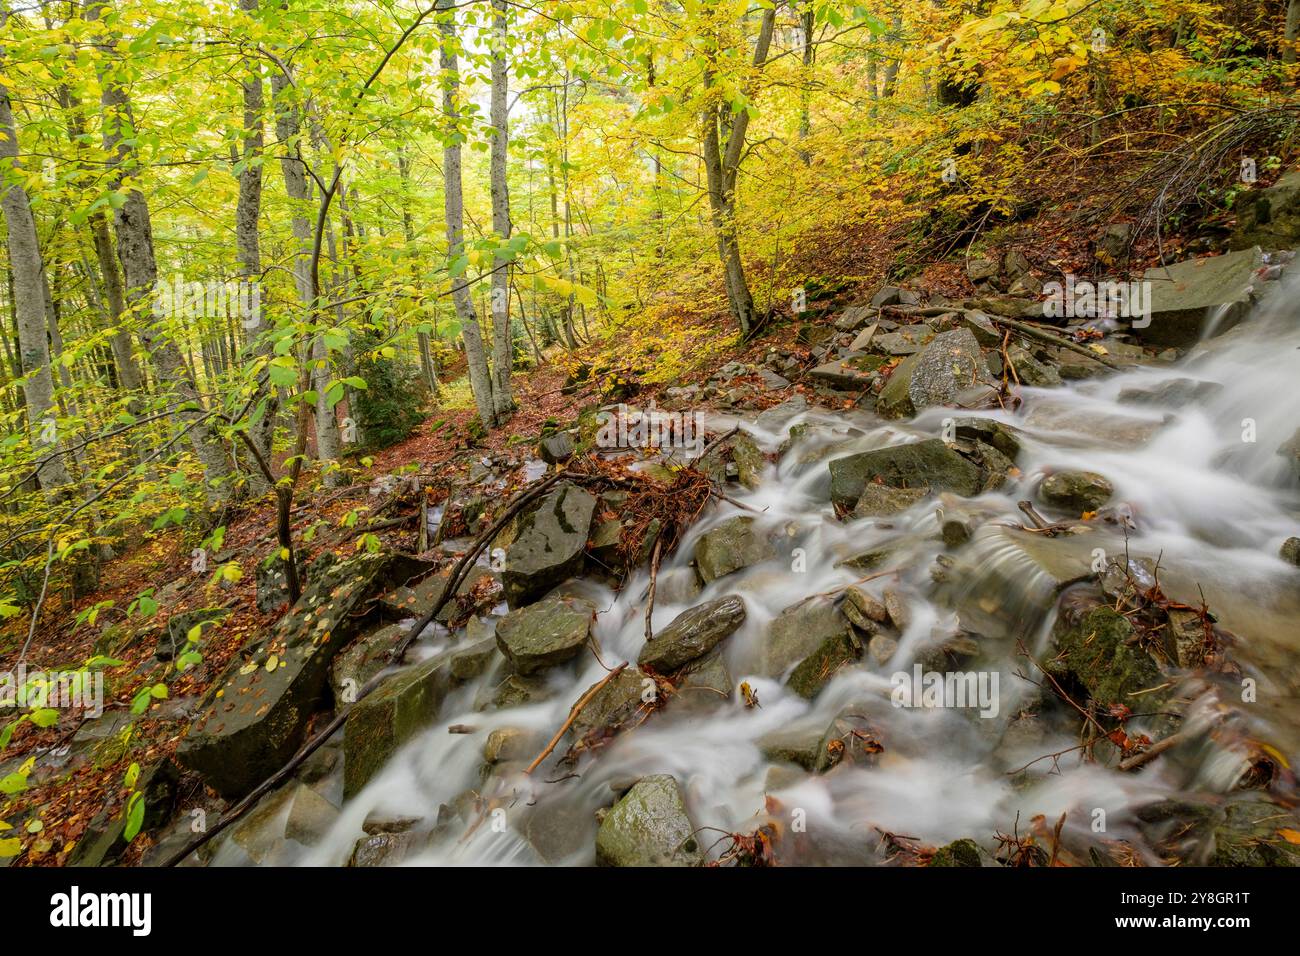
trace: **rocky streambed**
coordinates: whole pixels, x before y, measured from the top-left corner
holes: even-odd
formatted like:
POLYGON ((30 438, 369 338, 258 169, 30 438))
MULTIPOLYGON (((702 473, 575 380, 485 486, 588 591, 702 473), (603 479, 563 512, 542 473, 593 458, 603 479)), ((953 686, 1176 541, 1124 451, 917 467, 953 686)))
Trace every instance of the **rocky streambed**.
MULTIPOLYGON (((239 659, 197 716, 176 762, 232 801, 280 766, 333 708, 350 707, 342 729, 239 822, 187 860, 188 865, 601 864, 617 865, 786 864, 1046 865, 1293 864, 1300 860, 1300 819, 1294 814, 1300 660, 1300 410, 1289 397, 1300 372, 1299 280, 1283 276, 1250 314, 1239 309, 1208 341, 1171 346, 1108 333, 1106 355, 1128 355, 1132 367, 1116 372, 1062 350, 1004 336, 970 309, 901 302, 896 292, 834 320, 813 380, 870 394, 873 406, 829 412, 796 395, 758 414, 743 412, 734 384, 674 396, 681 410, 709 399, 708 432, 728 436, 693 463, 719 490, 652 574, 654 527, 633 551, 620 546, 635 519, 627 490, 560 480, 503 530, 396 671, 385 656, 447 588, 447 564, 374 554, 322 569, 296 609, 239 659), (999 363, 1014 363, 1023 387, 998 393, 999 363), (929 311, 903 327, 893 306, 929 311), (909 350, 903 364, 886 362, 890 349, 909 350)), ((500 484, 488 469, 441 512, 439 550, 455 556, 485 524, 500 484)), ((593 448, 672 489, 689 452, 593 448)), ((168 792, 156 825, 155 859, 192 838, 191 813, 168 792)), ((582 428, 543 441, 542 455, 560 463, 588 444, 582 428)), ((776 355, 757 387, 782 390, 795 371, 776 355)))

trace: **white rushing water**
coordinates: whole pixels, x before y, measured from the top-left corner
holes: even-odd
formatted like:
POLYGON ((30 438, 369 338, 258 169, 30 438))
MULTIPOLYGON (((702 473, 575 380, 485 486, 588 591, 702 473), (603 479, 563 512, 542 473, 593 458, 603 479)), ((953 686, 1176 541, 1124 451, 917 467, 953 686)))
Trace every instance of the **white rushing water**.
MULTIPOLYGON (((472 790, 494 801, 473 827, 457 820, 408 864, 590 863, 598 809, 610 805, 619 787, 642 775, 667 772, 678 779, 703 845, 772 818, 785 832, 782 853, 801 863, 879 861, 882 831, 936 845, 969 835, 987 846, 995 833, 1025 832, 1032 817, 1069 815, 1069 827, 1086 828, 1095 807, 1108 811, 1110 839, 1136 838, 1129 809, 1168 793, 1230 789, 1245 764, 1230 742, 1208 745, 1199 764, 1158 760, 1140 773, 1120 773, 1070 754, 1011 773, 1038 757, 1079 744, 1066 729, 1020 743, 1007 730, 1022 703, 1038 695, 1014 641, 1041 653, 1055 615, 1051 584, 997 533, 1026 521, 1016 502, 1030 498, 1046 469, 1079 468, 1100 472, 1115 485, 1113 520, 1128 523, 1131 553, 1160 558, 1161 584, 1175 598, 1198 604, 1200 593, 1238 641, 1231 655, 1261 682, 1260 704, 1243 715, 1251 736, 1296 754, 1300 573, 1277 557, 1283 540, 1300 532, 1300 499, 1294 474, 1277 450, 1300 426, 1295 390, 1300 380, 1300 270, 1295 269, 1250 320, 1198 347, 1177 365, 1147 367, 1051 390, 1025 388, 1018 410, 971 412, 1012 424, 1024 432, 1018 477, 1008 487, 972 500, 931 496, 897 517, 837 520, 828 501, 828 471, 818 447, 833 444, 834 456, 939 435, 952 409, 931 409, 907 424, 884 422, 870 413, 807 409, 785 419, 738 420, 767 452, 776 452, 794 423, 821 425, 768 469, 760 488, 728 492, 741 505, 713 502, 661 569, 654 613, 656 630, 691 606, 732 593, 744 597, 748 614, 743 626, 720 645, 734 685, 748 681, 762 706, 683 693, 639 726, 564 769, 550 761, 532 777, 516 772, 483 777, 483 745, 492 728, 530 728, 541 744, 552 736, 582 692, 607 674, 591 653, 549 673, 556 692, 544 702, 494 712, 474 709, 487 677, 457 690, 443 703, 438 722, 412 739, 343 811, 322 843, 310 849, 286 841, 275 861, 335 866, 346 862, 371 813, 434 821, 439 807, 472 790), (868 573, 837 564, 844 556, 893 543, 881 570, 900 569, 862 585, 873 595, 894 587, 907 599, 912 617, 892 659, 881 664, 867 655, 810 702, 757 671, 764 630, 783 608, 844 586, 868 573), (911 669, 912 655, 933 636, 977 631, 983 652, 972 666, 999 673, 998 714, 990 718, 971 710, 893 706, 891 674, 911 669), (846 711, 884 745, 880 755, 822 775, 782 773, 765 760, 757 743, 766 733, 811 725, 824 728, 846 711), (700 533, 737 514, 750 514, 778 541, 778 557, 719 579, 695 594, 690 559, 700 533), (983 523, 971 544, 956 552, 945 591, 931 577, 936 558, 944 552, 936 509, 979 515, 983 523), (1222 387, 1176 407, 1120 402, 1122 390, 1151 388, 1181 377, 1216 383, 1222 387), (448 733, 455 724, 473 727, 473 733, 448 733)), ((618 591, 588 580, 570 586, 598 608, 593 631, 604 665, 635 661, 643 643, 648 571, 641 569, 618 591)), ((1124 548, 1118 525, 1104 523, 1080 547, 1124 548)), ((426 654, 448 646, 443 632, 418 644, 426 654)), ((237 862, 237 852, 227 845, 217 862, 237 862)))

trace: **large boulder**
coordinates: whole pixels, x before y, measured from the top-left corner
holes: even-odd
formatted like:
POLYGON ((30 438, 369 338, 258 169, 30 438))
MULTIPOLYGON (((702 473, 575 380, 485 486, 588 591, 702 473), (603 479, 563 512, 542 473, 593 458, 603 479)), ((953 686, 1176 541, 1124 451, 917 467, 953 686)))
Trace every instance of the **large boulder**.
POLYGON ((919 442, 891 446, 832 460, 829 464, 831 479, 831 498, 833 503, 846 510, 856 505, 868 483, 877 481, 894 488, 927 488, 933 491, 946 490, 965 496, 974 496, 980 492, 983 482, 979 468, 940 439, 927 439, 919 442))
POLYGON ((539 506, 520 520, 514 539, 506 550, 502 580, 507 602, 513 608, 518 608, 543 595, 565 580, 582 571, 584 551, 596 504, 595 497, 566 481, 546 495, 539 506))
POLYGON ((960 392, 977 385, 987 383, 991 377, 975 335, 965 327, 939 334, 921 351, 908 383, 908 395, 915 410, 953 403, 960 392))
POLYGON ((599 863, 612 866, 697 866, 704 862, 704 854, 677 782, 671 775, 661 774, 642 778, 606 815, 597 833, 596 854, 599 863))
POLYGON ((566 662, 578 654, 588 639, 591 621, 591 608, 582 602, 563 598, 553 598, 507 613, 497 624, 495 633, 497 645, 519 674, 526 675, 566 662))
POLYGON ((1300 243, 1300 170, 1292 170, 1284 175, 1272 186, 1240 193, 1234 207, 1237 218, 1237 227, 1229 239, 1229 248, 1236 250, 1248 250, 1256 245, 1270 250, 1293 249, 1300 243))
POLYGON ((331 662, 337 652, 366 624, 368 603, 400 569, 402 559, 391 555, 364 555, 332 567, 305 591, 293 609, 280 620, 270 634, 248 642, 215 685, 206 706, 176 750, 177 762, 199 774, 207 784, 227 799, 241 797, 285 763, 301 744, 308 720, 321 701, 331 662))
POLYGON ((743 598, 731 595, 690 609, 677 616, 669 625, 659 631, 643 646, 638 659, 638 666, 660 673, 668 673, 706 654, 741 625, 745 619, 746 611, 743 598))
POLYGON ((1257 271, 1264 262, 1258 246, 1220 256, 1187 260, 1172 265, 1153 267, 1144 274, 1143 281, 1150 283, 1150 324, 1135 324, 1132 333, 1144 343, 1163 346, 1183 347, 1196 343, 1207 330, 1222 333, 1240 321, 1250 308, 1257 271))
POLYGON ((766 536, 754 528, 754 519, 743 516, 739 516, 723 522, 703 534, 697 543, 695 551, 695 561, 700 577, 706 584, 733 572, 774 557, 776 553, 774 548, 766 536))
POLYGON ((344 797, 349 798, 359 792, 405 742, 435 719, 450 684, 446 657, 439 655, 400 672, 387 679, 370 694, 360 700, 348 715, 344 731, 344 797))

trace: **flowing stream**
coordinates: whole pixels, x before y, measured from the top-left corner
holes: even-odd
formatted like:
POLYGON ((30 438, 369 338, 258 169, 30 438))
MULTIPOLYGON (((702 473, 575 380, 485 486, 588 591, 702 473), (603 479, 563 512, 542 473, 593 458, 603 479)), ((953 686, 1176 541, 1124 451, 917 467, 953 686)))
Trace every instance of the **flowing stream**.
MULTIPOLYGON (((663 772, 677 777, 704 847, 725 848, 723 836, 774 819, 793 860, 813 863, 880 862, 883 832, 937 846, 966 836, 988 846, 996 833, 1023 832, 1038 814, 1083 829, 1104 809, 1107 838, 1142 844, 1131 810, 1171 794, 1224 794, 1247 769, 1241 738, 1265 741, 1290 759, 1300 751, 1300 571, 1278 558, 1283 540, 1300 532, 1300 494, 1292 467, 1276 450, 1300 428, 1300 270, 1292 270, 1248 321, 1196 347, 1177 364, 1146 367, 1053 389, 1024 389, 1019 409, 968 413, 995 418, 1023 431, 1018 477, 1001 490, 972 499, 932 495, 896 517, 837 520, 829 503, 828 458, 941 434, 953 409, 931 409, 906 424, 883 421, 870 412, 787 410, 708 422, 712 431, 740 423, 766 452, 776 452, 795 423, 814 425, 768 469, 758 489, 728 491, 737 504, 714 501, 661 567, 654 613, 656 630, 689 607, 730 593, 744 597, 748 619, 721 646, 734 687, 746 680, 761 705, 747 708, 740 695, 681 694, 643 723, 570 767, 483 774, 483 745, 493 727, 531 729, 539 748, 565 720, 573 703, 608 671, 590 652, 549 673, 556 692, 544 702, 502 710, 476 710, 491 674, 451 693, 436 724, 414 737, 343 810, 323 840, 311 849, 286 840, 269 863, 345 864, 370 815, 419 818, 425 830, 467 790, 493 797, 500 812, 446 826, 404 862, 419 864, 591 863, 598 811, 634 778, 663 772), (1077 722, 1023 738, 1010 731, 1021 709, 1041 692, 1020 647, 1041 659, 1056 615, 1057 589, 1044 565, 1089 560, 1097 551, 1159 559, 1159 581, 1167 595, 1196 605, 1203 598, 1236 640, 1229 653, 1258 685, 1257 702, 1245 704, 1208 694, 1187 716, 1232 705, 1242 733, 1210 737, 1192 759, 1157 760, 1136 774, 1079 759, 1077 722), (888 586, 906 598, 910 618, 891 659, 866 655, 810 701, 756 672, 766 627, 783 609, 811 596, 832 592, 868 574, 837 562, 873 548, 882 548, 881 576, 861 586, 877 596, 888 586), (895 706, 893 674, 911 672, 914 655, 937 638, 963 632, 977 634, 980 650, 968 667, 998 675, 996 716, 970 708, 895 706), (1082 535, 1034 538, 1037 555, 1026 552, 1019 501, 1032 498, 1045 469, 1080 468, 1103 473, 1116 488, 1111 504, 1082 535), (882 753, 824 774, 795 773, 765 760, 758 742, 769 733, 803 727, 826 727, 846 712, 883 745, 882 753), (737 514, 749 514, 776 539, 778 556, 696 588, 690 559, 700 533, 737 514), (1121 401, 1121 393, 1190 378, 1219 385, 1168 405, 1121 401), (941 515, 968 515, 977 527, 967 545, 946 550, 939 534, 941 515), (951 556, 937 576, 936 558, 951 556)), ((593 629, 605 665, 635 661, 642 646, 648 571, 642 568, 619 591, 587 579, 567 586, 599 609, 593 629)), ((424 636, 415 649, 426 656, 466 637, 440 631, 424 636)), ((214 862, 247 862, 227 843, 214 862)))

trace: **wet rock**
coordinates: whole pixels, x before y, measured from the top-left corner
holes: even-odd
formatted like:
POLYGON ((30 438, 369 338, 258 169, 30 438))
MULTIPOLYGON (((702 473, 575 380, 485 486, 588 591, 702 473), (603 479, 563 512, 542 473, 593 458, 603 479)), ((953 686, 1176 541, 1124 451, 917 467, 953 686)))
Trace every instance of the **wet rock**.
POLYGON ((688 702, 698 700, 711 702, 730 699, 733 693, 734 683, 723 656, 718 649, 684 667, 680 673, 681 679, 677 689, 688 702))
POLYGON ((1094 472, 1069 470, 1055 472, 1044 479, 1039 489, 1039 498, 1048 506, 1076 515, 1097 510, 1109 500, 1114 492, 1114 488, 1104 476, 1094 472))
POLYGON ((936 850, 928 865, 930 867, 978 867, 982 866, 978 845, 972 839, 961 839, 941 847, 936 850))
POLYGON ((727 520, 704 533, 696 544, 695 555, 696 566, 701 578, 706 584, 733 572, 776 556, 776 551, 766 536, 754 528, 754 520, 744 515, 727 520))
POLYGON ((476 708, 481 710, 490 707, 496 709, 507 709, 539 702, 550 698, 555 691, 548 681, 539 676, 529 677, 511 673, 490 690, 485 699, 476 701, 476 708))
POLYGON ((982 483, 982 477, 978 468, 940 439, 928 439, 918 442, 896 445, 835 459, 830 462, 832 502, 846 510, 856 504, 869 482, 878 480, 888 486, 899 488, 927 488, 933 491, 946 490, 968 497, 979 493, 982 483))
POLYGON ((769 625, 764 641, 760 673, 766 676, 779 677, 788 669, 813 653, 828 639, 848 633, 850 625, 848 619, 834 601, 825 597, 815 597, 797 603, 783 610, 769 625))
POLYGON ((448 655, 448 666, 450 675, 453 681, 463 683, 474 679, 487 672, 500 657, 500 652, 493 633, 448 655))
POLYGON ((401 624, 390 624, 357 638, 340 653, 331 664, 329 681, 336 705, 354 702, 362 686, 387 666, 392 651, 409 630, 401 624))
POLYGON ((889 613, 886 606, 859 586, 850 586, 844 590, 845 601, 851 604, 867 619, 876 624, 886 623, 889 613))
POLYGON ((408 832, 400 833, 381 833, 365 836, 359 839, 347 864, 350 867, 368 867, 391 866, 399 864, 419 849, 419 843, 415 834, 408 832))
POLYGON ((889 620, 900 633, 905 632, 911 621, 911 613, 904 598, 896 589, 886 588, 883 592, 882 596, 889 620))
POLYGON ((644 777, 607 813, 597 833, 596 852, 599 864, 614 866, 697 866, 704 862, 704 852, 695 833, 695 827, 689 816, 677 781, 667 774, 644 777))
POLYGON ((374 809, 369 812, 362 823, 362 831, 368 835, 405 833, 413 829, 422 822, 422 818, 402 816, 394 816, 389 812, 378 809, 374 809))
POLYGON ((1014 372, 1013 381, 1018 381, 1023 385, 1042 388, 1056 387, 1062 385, 1062 378, 1058 370, 1051 365, 1042 362, 1030 352, 1022 348, 1013 347, 1007 350, 1007 357, 1014 372))
POLYGON ((599 565, 611 571, 620 570, 623 564, 621 550, 622 522, 617 519, 609 519, 599 523, 593 531, 587 553, 589 557, 599 565))
POLYGON ((898 640, 886 634, 878 634, 872 637, 868 645, 868 652, 873 662, 878 666, 884 667, 891 660, 898 648, 898 640))
POLYGON ((1300 866, 1300 846, 1287 841, 1281 831, 1300 829, 1300 819, 1294 811, 1255 797, 1242 797, 1224 803, 1174 798, 1159 801, 1137 808, 1135 815, 1143 835, 1163 855, 1172 856, 1193 866, 1288 867, 1300 866))
POLYGON ((625 729, 640 723, 657 698, 657 687, 647 675, 634 668, 627 668, 597 692, 575 719, 570 729, 570 735, 575 744, 588 746, 613 736, 625 729))
POLYGON ((592 843, 597 825, 595 817, 583 799, 552 798, 526 809, 522 827, 523 835, 541 860, 550 865, 569 863, 589 864, 592 843))
POLYGON ((398 557, 385 555, 364 555, 337 565, 309 587, 293 610, 279 621, 269 635, 249 641, 216 684, 212 698, 176 751, 177 762, 201 775, 206 783, 228 799, 242 796, 285 763, 301 744, 309 718, 322 699, 332 658, 366 622, 360 612, 400 565, 398 557))
POLYGON ((906 358, 890 372, 888 379, 877 395, 876 410, 879 415, 888 418, 902 418, 912 416, 917 412, 912 402, 909 391, 911 378, 920 360, 920 352, 906 358))
POLYGON ((961 391, 972 386, 990 381, 991 377, 975 337, 968 329, 962 328, 937 335, 919 354, 918 361, 909 378, 908 395, 915 410, 952 403, 961 391))
POLYGON ((657 632, 643 647, 638 658, 638 666, 663 674, 668 673, 706 654, 744 622, 746 614, 744 600, 738 596, 732 595, 690 609, 677 616, 671 623, 657 632))
POLYGON ((1132 332, 1141 342, 1156 345, 1182 347, 1196 343, 1212 322, 1217 334, 1226 331, 1243 318, 1250 308, 1257 271, 1264 261, 1258 246, 1220 256, 1187 260, 1168 266, 1155 267, 1144 272, 1143 281, 1151 283, 1149 325, 1134 325, 1132 332))
POLYGON ((545 743, 536 732, 530 729, 517 727, 501 727, 490 732, 484 744, 483 755, 486 764, 495 765, 500 763, 531 760, 545 743))
MULTIPOLYGON (((1132 707, 1131 695, 1139 691, 1147 691, 1162 683, 1160 671, 1152 657, 1132 640, 1133 628, 1127 618, 1107 605, 1098 605, 1080 613, 1062 614, 1052 636, 1060 652, 1048 665, 1048 669, 1067 674, 1087 690, 1090 698, 1103 709, 1119 704, 1132 707)), ((1164 695, 1157 691, 1141 697, 1144 709, 1156 710, 1164 695)))
POLYGON ((584 552, 596 504, 594 497, 571 483, 560 484, 545 497, 539 506, 519 521, 515 539, 506 549, 502 581, 507 601, 512 608, 518 608, 543 595, 557 585, 581 572, 584 552))
POLYGON ((1054 606, 1061 591, 1067 586, 1094 576, 1092 550, 1099 542, 1090 536, 1047 536, 988 522, 976 530, 970 543, 954 556, 955 566, 945 575, 944 600, 958 610, 964 624, 983 634, 1011 633, 1023 636, 1031 635, 1054 606))
POLYGON ((578 655, 588 639, 591 621, 591 607, 577 601, 559 598, 554 598, 508 612, 496 625, 496 644, 520 675, 527 675, 563 663, 578 655))
POLYGON ((992 447, 1014 462, 1021 451, 1021 439, 1019 429, 988 418, 967 417, 955 419, 953 423, 956 438, 972 441, 979 441, 992 447))
POLYGON ((1300 568, 1300 537, 1292 537, 1286 539, 1280 550, 1280 557, 1289 564, 1300 568))
POLYGON ((546 464, 556 465, 569 459, 575 453, 575 444, 570 434, 566 432, 557 432, 542 439, 538 446, 538 455, 546 464))
POLYGON ((319 843, 338 819, 339 810, 315 790, 308 786, 300 784, 294 787, 289 813, 285 823, 285 838, 296 841, 306 846, 313 846, 319 843))
POLYGON ((261 865, 275 862, 275 857, 282 851, 285 819, 294 794, 294 787, 282 787, 262 797, 249 813, 233 826, 229 834, 229 842, 242 849, 255 864, 261 865))
POLYGON ((1272 186, 1254 189, 1240 193, 1234 205, 1237 225, 1229 240, 1229 249, 1247 250, 1254 246, 1275 250, 1292 249, 1300 245, 1300 171, 1293 170, 1283 175, 1272 186))
POLYGON ((842 715, 828 726, 809 719, 804 719, 793 725, 764 735, 757 742, 760 752, 769 761, 793 764, 811 773, 825 773, 839 764, 847 756, 858 757, 880 750, 856 738, 854 724, 842 715))
POLYGON ((904 512, 918 502, 928 496, 929 492, 927 488, 896 488, 872 482, 866 485, 853 510, 853 515, 858 518, 871 517, 888 517, 904 512))
POLYGON ((841 669, 855 664, 864 652, 861 643, 851 630, 846 629, 825 639, 817 649, 798 664, 786 682, 787 686, 800 696, 810 700, 816 697, 841 669))
POLYGON ((445 657, 439 656, 417 664, 390 677, 373 692, 359 701, 347 716, 344 732, 344 796, 349 798, 357 794, 405 742, 434 720, 449 687, 449 678, 445 657))
POLYGON ((739 432, 731 440, 732 459, 737 467, 737 477, 741 484, 752 490, 759 486, 761 476, 767 462, 765 457, 752 438, 747 434, 739 432))
POLYGON ((1122 404, 1166 406, 1177 408, 1204 401, 1222 390, 1222 384, 1188 378, 1175 378, 1144 388, 1130 387, 1120 390, 1117 401, 1122 404))
POLYGON ((1204 622, 1198 613, 1190 610, 1170 609, 1167 613, 1167 625, 1165 633, 1166 652, 1170 660, 1185 669, 1200 667, 1204 665, 1207 651, 1207 636, 1204 622))

